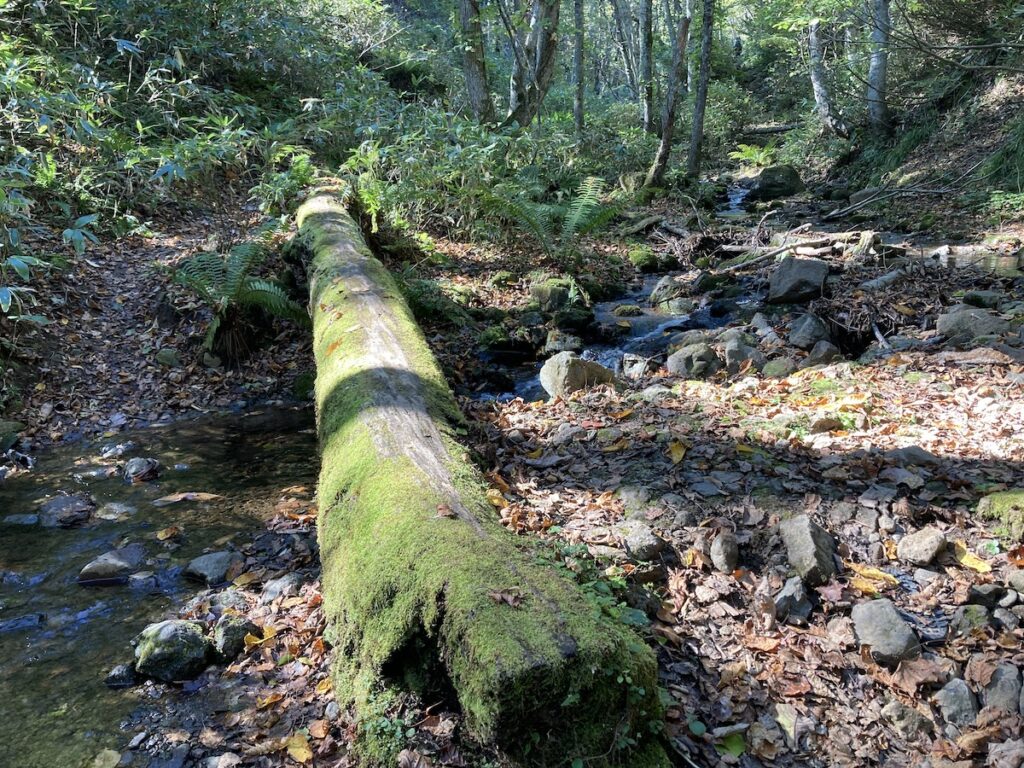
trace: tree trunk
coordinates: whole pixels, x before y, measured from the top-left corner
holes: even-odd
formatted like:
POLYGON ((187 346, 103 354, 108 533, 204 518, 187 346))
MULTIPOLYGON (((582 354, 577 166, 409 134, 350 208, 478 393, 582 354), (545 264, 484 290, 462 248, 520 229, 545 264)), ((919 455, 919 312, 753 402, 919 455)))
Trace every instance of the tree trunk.
POLYGON ((890 29, 890 0, 871 0, 871 49, 866 98, 868 102, 869 123, 875 135, 887 135, 890 129, 887 103, 887 78, 890 29))
POLYGON ((643 130, 647 132, 653 132, 654 128, 653 100, 654 96, 653 65, 653 17, 652 0, 640 0, 639 13, 640 38, 639 43, 639 82, 643 130))
POLYGON ((463 68, 470 107, 476 120, 483 123, 492 123, 495 119, 494 108, 488 84, 483 38, 478 0, 459 0, 459 14, 462 38, 461 43, 463 50, 463 68))
POLYGON ((638 76, 635 58, 634 58, 629 25, 624 13, 622 4, 625 0, 609 0, 612 6, 615 35, 622 59, 628 85, 634 98, 639 95, 638 76))
POLYGON ((713 37, 714 15, 714 0, 704 0, 703 12, 701 57, 696 98, 694 109, 690 145, 687 160, 687 174, 693 178, 699 173, 702 147, 704 136, 704 122, 710 74, 713 37))
MULTIPOLYGON (((310 305, 313 321, 318 435, 321 453, 318 530, 329 637, 338 652, 333 688, 342 707, 353 706, 362 717, 378 712, 382 690, 413 690, 430 702, 451 692, 457 697, 466 726, 478 738, 531 765, 567 765, 579 754, 608 756, 592 765, 669 766, 663 751, 651 738, 649 724, 660 719, 655 657, 642 641, 622 624, 602 616, 569 578, 538 562, 538 552, 499 525, 485 481, 455 437, 461 414, 433 355, 388 271, 371 255, 339 198, 324 194, 309 199, 298 211, 299 232, 310 252, 310 305), (643 741, 624 755, 616 747, 636 737, 643 741)), ((369 742, 360 764, 394 764, 394 757, 373 753, 369 742)))
POLYGON ((814 19, 809 23, 808 32, 809 67, 813 94, 820 119, 827 130, 840 137, 846 139, 850 137, 849 127, 836 109, 831 98, 826 82, 820 34, 819 19, 814 19))
POLYGON ((560 0, 532 0, 528 27, 525 36, 516 35, 512 45, 519 48, 510 82, 510 110, 504 124, 516 123, 525 127, 539 114, 542 103, 550 87, 556 60, 557 34, 560 10, 560 0))
POLYGON ((677 110, 686 77, 686 62, 689 33, 692 18, 688 0, 685 11, 679 15, 672 51, 672 63, 666 88, 662 115, 661 136, 654 160, 645 180, 645 187, 657 187, 662 185, 672 150, 677 110))
POLYGON ((575 38, 574 45, 573 68, 575 84, 573 110, 576 133, 582 133, 584 129, 584 95, 585 82, 584 71, 584 45, 585 41, 583 0, 574 0, 574 34, 575 38))

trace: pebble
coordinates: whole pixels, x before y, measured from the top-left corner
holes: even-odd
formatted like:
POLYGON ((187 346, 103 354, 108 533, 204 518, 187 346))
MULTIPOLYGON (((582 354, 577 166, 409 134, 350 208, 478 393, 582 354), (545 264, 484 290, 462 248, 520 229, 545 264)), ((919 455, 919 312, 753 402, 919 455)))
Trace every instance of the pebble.
POLYGON ((280 577, 267 581, 264 585, 260 598, 260 604, 269 604, 279 597, 297 595, 302 583, 302 577, 295 573, 289 573, 280 577))
POLYGON ((813 606, 808 598, 803 582, 800 578, 795 576, 789 579, 774 599, 776 618, 777 620, 799 625, 806 624, 813 610, 813 606))
POLYGON ((1017 591, 1012 589, 1007 591, 1003 598, 999 600, 998 604, 1000 608, 1011 608, 1018 602, 1019 596, 1017 591))
POLYGON ((1003 608, 998 608, 993 611, 992 618, 1000 625, 1004 628, 1012 631, 1020 626, 1021 622, 1021 618, 1016 614, 1010 610, 1003 608))
POLYGON ((870 646, 872 656, 881 664, 895 665, 901 661, 918 657, 921 649, 919 640, 911 627, 901 616, 892 601, 884 598, 860 603, 853 608, 852 617, 857 637, 861 644, 870 646))
POLYGON ((1007 584, 1017 592, 1020 593, 1024 592, 1024 569, 1013 569, 1007 576, 1007 584))
POLYGON ((735 535, 730 532, 720 532, 711 544, 710 555, 712 562, 717 569, 725 573, 732 573, 736 568, 739 561, 739 546, 735 535))

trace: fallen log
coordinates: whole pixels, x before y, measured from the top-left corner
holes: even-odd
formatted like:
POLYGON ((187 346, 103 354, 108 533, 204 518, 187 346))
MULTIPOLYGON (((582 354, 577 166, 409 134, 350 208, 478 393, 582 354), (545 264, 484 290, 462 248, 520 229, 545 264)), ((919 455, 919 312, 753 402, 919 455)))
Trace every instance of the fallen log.
MULTIPOLYGON (((367 248, 356 225, 337 198, 322 193, 306 202, 298 212, 300 234, 310 253, 310 301, 317 372, 315 392, 322 466, 319 481, 319 536, 329 637, 336 649, 335 692, 340 703, 354 708, 358 718, 380 717, 399 691, 413 691, 429 702, 456 699, 469 732, 524 765, 568 765, 581 758, 589 765, 668 766, 666 755, 653 736, 662 729, 654 655, 634 633, 596 607, 567 575, 540 561, 538 551, 500 527, 482 477, 454 436, 462 417, 439 368, 389 273, 367 248)), ((396 755, 381 741, 366 736, 357 747, 361 765, 396 765, 396 755)))

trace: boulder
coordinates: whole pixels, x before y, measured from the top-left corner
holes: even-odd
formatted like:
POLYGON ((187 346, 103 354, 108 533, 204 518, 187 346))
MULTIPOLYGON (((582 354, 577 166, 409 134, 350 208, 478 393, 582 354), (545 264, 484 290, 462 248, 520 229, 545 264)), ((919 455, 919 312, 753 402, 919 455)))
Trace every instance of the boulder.
POLYGON ((868 187, 852 193, 849 198, 849 202, 852 206, 866 201, 876 196, 882 191, 882 187, 868 187))
POLYGON ((661 278, 652 291, 649 300, 652 307, 659 307, 667 302, 684 294, 689 290, 689 283, 677 277, 671 275, 667 275, 661 278))
POLYGON ((547 360, 540 371, 540 382, 545 391, 552 397, 564 397, 576 391, 600 384, 614 383, 615 379, 613 372, 598 363, 582 359, 572 352, 560 352, 547 360))
POLYGON ((930 564, 946 547, 947 542, 944 534, 936 528, 927 527, 914 533, 904 536, 897 545, 897 554, 900 560, 914 565, 923 566, 930 564))
POLYGON ((682 348, 670 355, 666 362, 666 368, 671 374, 691 379, 708 378, 720 370, 723 364, 721 360, 709 344, 701 343, 690 345, 682 348))
POLYGON ((791 166, 785 165, 777 165, 764 168, 753 181, 746 199, 751 202, 768 201, 797 194, 805 189, 804 185, 797 170, 791 166))
POLYGON ((836 549, 834 540, 830 534, 811 520, 806 514, 798 516, 779 522, 779 530, 787 551, 788 561, 799 577, 812 586, 819 586, 827 583, 836 573, 835 556, 836 549))
POLYGON ((959 343, 966 343, 982 336, 1001 335, 1010 329, 1010 323, 988 309, 962 306, 950 308, 949 312, 939 315, 936 322, 936 331, 951 341, 959 343))
POLYGON ((798 369, 795 361, 789 358, 777 358, 767 362, 763 367, 762 372, 764 376, 772 378, 785 378, 791 375, 798 369))
POLYGON ((213 650, 216 657, 222 663, 229 662, 237 657, 245 648, 245 636, 251 634, 258 637, 261 633, 260 628, 243 616, 232 614, 224 614, 216 622, 213 633, 213 650))
POLYGON ((769 291, 767 301, 771 303, 797 303, 813 300, 822 296, 825 282, 829 272, 828 264, 820 259, 787 257, 780 262, 773 272, 769 281, 769 291))
POLYGON ((21 431, 25 429, 25 424, 21 422, 5 420, 0 420, 0 452, 5 451, 13 446, 17 443, 21 431))
POLYGON ((186 567, 185 575, 193 579, 204 582, 209 585, 221 584, 227 581, 232 569, 240 567, 243 559, 238 553, 230 551, 219 551, 202 555, 191 560, 186 567))
POLYGON ((145 558, 145 547, 141 544, 135 543, 103 554, 88 563, 79 573, 78 582, 83 585, 95 586, 127 583, 130 574, 135 571, 145 558))
POLYGON ((809 350, 821 341, 830 341, 830 334, 823 321, 813 314, 808 313, 800 316, 791 323, 788 340, 790 344, 801 349, 809 350))
POLYGON ((561 331, 562 330, 554 329, 548 333, 545 345, 543 349, 543 354, 548 355, 553 355, 562 352, 573 352, 577 353, 582 351, 584 345, 582 339, 578 336, 561 331))
POLYGON ((853 608, 852 618, 857 639, 861 644, 870 646, 872 657, 881 664, 896 665, 901 661, 916 658, 920 653, 921 648, 919 640, 911 627, 901 616, 892 601, 884 598, 860 603, 853 608))
POLYGON ((559 278, 551 278, 531 285, 530 290, 531 297, 540 307, 542 311, 551 313, 564 308, 571 302, 571 281, 559 278))
POLYGON ((139 674, 164 682, 173 682, 194 678, 205 669, 213 647, 204 634, 202 626, 195 622, 179 620, 168 620, 147 626, 136 639, 135 666, 139 674))

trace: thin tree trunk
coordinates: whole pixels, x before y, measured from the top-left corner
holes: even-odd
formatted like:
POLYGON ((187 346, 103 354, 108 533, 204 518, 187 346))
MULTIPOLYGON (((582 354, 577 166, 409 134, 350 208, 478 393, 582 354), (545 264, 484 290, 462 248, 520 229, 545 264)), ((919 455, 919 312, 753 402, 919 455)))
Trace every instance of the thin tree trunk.
POLYGON ((626 21, 622 7, 623 0, 609 0, 612 6, 614 27, 616 39, 622 58, 628 85, 633 96, 637 97, 639 93, 637 69, 629 33, 629 26, 626 21))
MULTIPOLYGON (((539 114, 541 105, 550 87, 556 61, 557 33, 560 10, 560 0, 532 0, 529 20, 529 29, 523 37, 521 28, 509 33, 518 52, 510 82, 510 109, 504 124, 516 123, 527 127, 539 114)), ((511 22, 506 20, 506 28, 512 28, 511 22)))
POLYGON ((462 37, 461 42, 463 50, 463 67, 470 107, 476 120, 483 123, 491 123, 495 121, 494 107, 488 84, 483 38, 478 0, 459 0, 459 14, 462 37))
POLYGON ((687 175, 693 177, 699 173, 702 147, 704 136, 704 122, 710 74, 714 23, 714 0, 704 0, 702 27, 702 39, 700 68, 696 98, 694 109, 690 145, 687 160, 687 175))
POLYGON ((584 46, 585 40, 583 0, 574 0, 574 32, 575 38, 573 64, 573 70, 575 85, 573 110, 575 127, 578 134, 584 131, 584 90, 585 86, 584 69, 584 46))
POLYGON ((813 94, 820 119, 827 130, 841 138, 848 139, 850 135, 849 127, 836 109, 834 105, 826 83, 822 49, 820 38, 820 25, 818 19, 814 19, 809 24, 808 33, 809 67, 813 94))
POLYGON ((657 187, 662 185, 670 157, 674 135, 677 109, 686 76, 686 63, 689 33, 692 18, 688 1, 686 9, 679 17, 672 52, 672 63, 665 94, 665 99, 662 112, 661 136, 654 160, 645 180, 645 187, 657 187))
POLYGON ((871 50, 867 89, 869 123, 873 131, 878 135, 885 135, 890 131, 887 102, 887 86, 888 52, 890 33, 890 0, 871 0, 871 50))
POLYGON ((639 77, 643 129, 647 132, 652 132, 654 128, 654 109, 653 100, 654 96, 653 65, 653 17, 652 0, 640 0, 639 14, 640 34, 639 46, 640 50, 639 77))

